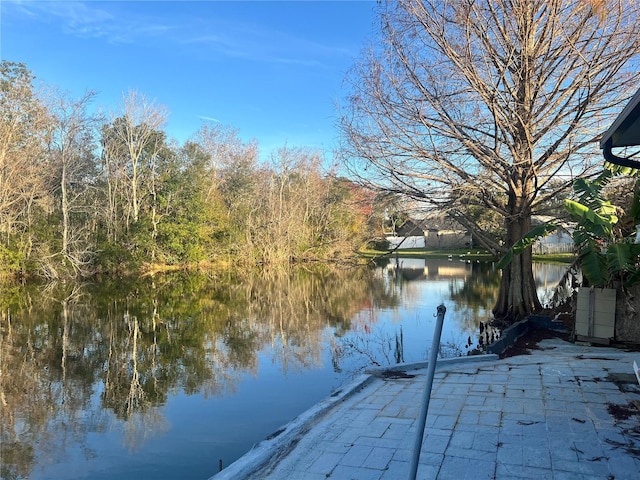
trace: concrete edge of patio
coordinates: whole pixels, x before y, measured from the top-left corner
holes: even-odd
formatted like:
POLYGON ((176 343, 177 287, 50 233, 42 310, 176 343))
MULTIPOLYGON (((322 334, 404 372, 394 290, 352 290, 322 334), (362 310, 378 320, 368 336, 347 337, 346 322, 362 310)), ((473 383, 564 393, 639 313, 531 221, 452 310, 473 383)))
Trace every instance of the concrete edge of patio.
MULTIPOLYGON (((305 434, 313 422, 320 418, 331 409, 373 381, 379 378, 381 373, 385 371, 424 370, 428 365, 428 360, 410 363, 404 363, 369 369, 326 398, 314 405, 265 439, 255 444, 248 452, 224 469, 210 478, 210 480, 224 480, 228 479, 239 480, 246 479, 275 457, 285 455, 300 436, 305 434)), ((440 370, 449 366, 464 363, 486 362, 499 360, 499 356, 495 354, 484 354, 464 357, 459 357, 437 360, 436 370, 440 370)))

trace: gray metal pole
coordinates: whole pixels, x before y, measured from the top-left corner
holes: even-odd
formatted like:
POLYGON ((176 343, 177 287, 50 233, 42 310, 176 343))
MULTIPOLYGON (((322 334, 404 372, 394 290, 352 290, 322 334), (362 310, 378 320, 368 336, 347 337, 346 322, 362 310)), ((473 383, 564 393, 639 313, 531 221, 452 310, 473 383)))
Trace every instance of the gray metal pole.
POLYGON ((416 477, 426 421, 430 399, 433 381, 440 341, 442 329, 446 308, 443 303, 437 307, 437 320, 431 347, 428 364, 427 379, 423 395, 421 411, 418 426, 418 430, 415 440, 411 468, 409 478, 411 480, 415 480, 416 477))

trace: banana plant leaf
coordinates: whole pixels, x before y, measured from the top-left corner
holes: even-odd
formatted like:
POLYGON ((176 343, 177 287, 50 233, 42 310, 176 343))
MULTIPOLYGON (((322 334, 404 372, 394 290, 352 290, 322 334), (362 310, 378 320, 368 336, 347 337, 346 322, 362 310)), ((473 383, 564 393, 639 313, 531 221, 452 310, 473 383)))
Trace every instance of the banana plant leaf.
POLYGON ((539 239, 545 237, 559 228, 557 225, 550 223, 544 223, 534 227, 510 248, 504 256, 500 260, 497 265, 498 268, 502 269, 509 265, 513 259, 513 255, 520 254, 525 250, 530 247, 539 239))
POLYGON ((610 277, 607 261, 605 256, 590 248, 588 248, 581 253, 580 258, 580 264, 583 275, 588 279, 590 284, 596 286, 603 286, 608 285, 610 277))
POLYGON ((631 272, 627 277, 625 282, 627 286, 630 286, 640 282, 640 268, 637 268, 631 272))
POLYGON ((617 243, 609 246, 606 253, 606 258, 609 265, 610 274, 622 273, 620 272, 628 271, 630 266, 632 263, 632 253, 631 244, 627 243, 617 243))
POLYGON ((600 225, 611 228, 615 224, 618 222, 618 218, 615 214, 616 210, 614 205, 601 205, 598 212, 588 206, 578 202, 569 199, 565 199, 565 206, 569 213, 577 220, 586 220, 595 225, 600 225))

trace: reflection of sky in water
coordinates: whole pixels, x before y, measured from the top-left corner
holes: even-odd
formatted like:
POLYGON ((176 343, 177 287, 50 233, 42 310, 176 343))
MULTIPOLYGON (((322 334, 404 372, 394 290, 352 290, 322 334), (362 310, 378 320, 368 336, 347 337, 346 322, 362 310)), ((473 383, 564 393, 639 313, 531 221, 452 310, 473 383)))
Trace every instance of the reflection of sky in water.
POLYGON ((534 274, 537 286, 538 297, 543 306, 550 304, 555 289, 561 279, 567 270, 567 266, 560 264, 554 264, 534 263, 534 274))
MULTIPOLYGON (((431 347, 433 333, 436 323, 435 315, 439 304, 444 303, 447 308, 441 338, 442 342, 452 342, 457 345, 464 343, 469 335, 474 335, 473 331, 460 328, 461 323, 457 317, 458 313, 450 301, 450 292, 449 281, 415 281, 402 290, 401 303, 397 308, 379 310, 373 319, 375 323, 367 324, 365 328, 358 328, 357 334, 368 334, 375 340, 392 339, 395 347, 395 335, 403 333, 404 358, 407 362, 424 360, 428 356, 428 352, 431 347)), ((379 362, 383 365, 391 362, 385 362, 386 358, 381 358, 379 362)))
MULTIPOLYGON (((435 315, 439 304, 444 304, 447 309, 440 340, 442 357, 463 355, 479 346, 479 323, 491 321, 491 310, 495 303, 497 292, 494 288, 478 304, 476 299, 467 303, 460 296, 452 297, 452 292, 459 292, 472 277, 484 274, 476 272, 475 265, 458 259, 446 260, 402 259, 395 265, 391 264, 383 273, 387 276, 389 285, 399 296, 399 305, 393 308, 360 311, 353 320, 353 331, 342 341, 345 350, 344 369, 357 369, 372 365, 372 360, 382 365, 396 364, 394 354, 397 336, 402 332, 404 361, 409 362, 426 360, 431 347, 436 321, 435 315)), ((556 265, 535 263, 534 274, 538 288, 538 294, 543 305, 549 301, 555 287, 566 270, 566 265, 556 265)))
MULTIPOLYGON (((436 322, 435 312, 441 302, 447 307, 441 340, 447 354, 464 353, 477 344, 478 322, 488 320, 495 299, 491 273, 474 264, 445 259, 436 261, 404 260, 403 270, 382 268, 374 273, 384 280, 385 295, 397 299, 393 307, 376 307, 390 303, 377 301, 372 291, 369 304, 351 318, 352 329, 342 336, 336 336, 336 328, 327 326, 323 331, 309 333, 323 343, 310 345, 292 345, 277 339, 257 354, 255 363, 245 368, 224 373, 234 377, 233 388, 185 394, 181 389, 170 391, 164 404, 135 414, 127 422, 116 418, 110 410, 101 408, 102 383, 94 382, 90 403, 75 413, 79 416, 73 419, 58 415, 52 421, 61 425, 54 436, 40 440, 35 448, 38 461, 29 478, 33 480, 50 479, 128 479, 153 478, 157 480, 182 478, 205 479, 217 472, 219 459, 225 467, 263 439, 375 363, 382 365, 396 364, 395 349, 396 336, 402 332, 405 362, 427 359, 436 322), (468 337, 472 337, 472 345, 467 347, 468 337)), ((553 288, 565 270, 565 266, 536 264, 536 278, 543 298, 545 288, 553 288)))
MULTIPOLYGON (((258 371, 242 375, 234 391, 219 395, 186 394, 181 391, 172 392, 164 406, 151 408, 143 414, 136 413, 127 421, 115 418, 112 412, 100 408, 100 387, 92 395, 92 406, 86 410, 82 425, 84 432, 69 432, 49 446, 46 439, 39 445, 38 464, 28 479, 90 480, 136 480, 152 478, 156 480, 195 479, 205 480, 218 471, 219 459, 225 467, 244 454, 257 442, 265 438, 328 395, 342 384, 343 376, 321 365, 306 371, 289 371, 285 373, 270 352, 261 352, 258 371), (92 412, 99 412, 99 418, 89 418, 92 412)), ((331 366, 328 356, 325 362, 331 366)))

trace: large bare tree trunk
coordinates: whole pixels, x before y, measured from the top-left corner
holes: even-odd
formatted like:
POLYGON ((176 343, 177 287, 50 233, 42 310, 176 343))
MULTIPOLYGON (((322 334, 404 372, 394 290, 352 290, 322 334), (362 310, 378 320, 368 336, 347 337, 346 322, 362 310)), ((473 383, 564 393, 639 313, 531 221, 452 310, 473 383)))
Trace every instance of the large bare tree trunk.
MULTIPOLYGON (((493 312, 496 317, 515 319, 522 317, 541 308, 537 294, 532 265, 532 249, 527 249, 522 254, 514 255, 511 263, 503 269, 498 298, 494 307, 493 312)), ((523 197, 521 192, 514 192, 509 198, 508 209, 512 214, 506 218, 507 235, 506 240, 506 245, 512 245, 525 235, 531 228, 531 214, 521 214, 528 211, 517 204, 523 197)))

